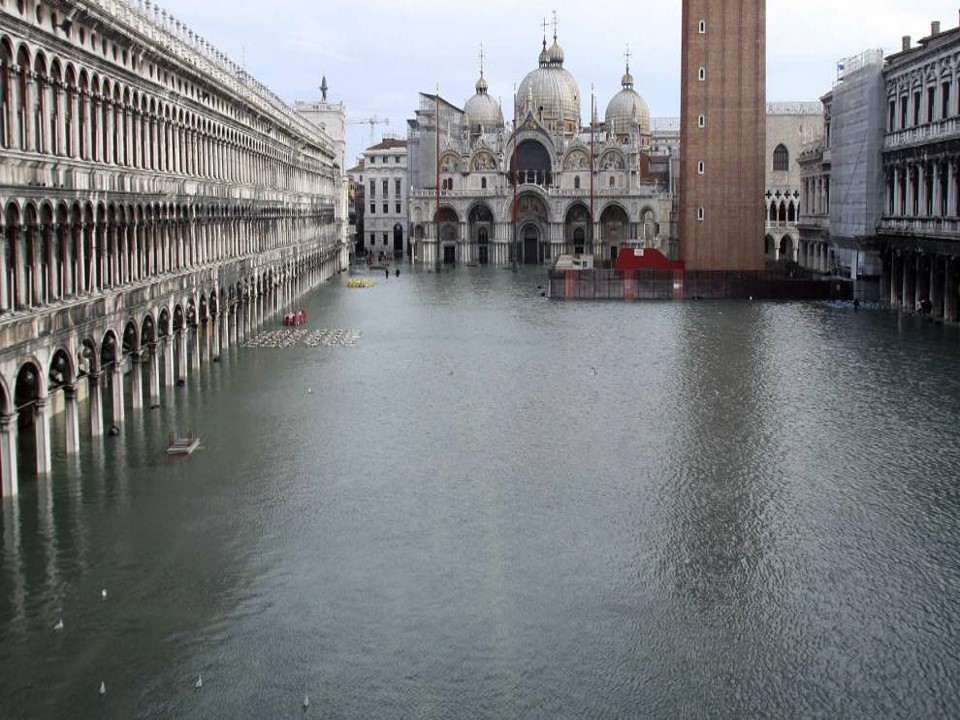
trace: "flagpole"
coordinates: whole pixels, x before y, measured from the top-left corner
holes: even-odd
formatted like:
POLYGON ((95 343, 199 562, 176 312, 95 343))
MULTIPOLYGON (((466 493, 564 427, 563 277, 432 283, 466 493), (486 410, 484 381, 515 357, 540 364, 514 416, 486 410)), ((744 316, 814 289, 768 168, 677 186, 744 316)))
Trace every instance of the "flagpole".
POLYGON ((435 127, 436 161, 435 167, 436 189, 436 213, 435 217, 436 233, 436 246, 435 269, 439 272, 441 268, 440 253, 441 251, 440 238, 440 141, 439 137, 440 131, 440 116, 439 85, 437 85, 435 99, 435 127))
POLYGON ((593 85, 591 85, 590 132, 590 215, 589 237, 591 252, 596 260, 596 249, 594 239, 594 177, 595 149, 594 145, 595 139, 595 98, 593 85))
POLYGON ((517 233, 518 207, 518 182, 517 155, 517 136, 518 132, 517 109, 517 101, 516 86, 514 85, 513 101, 514 109, 513 150, 511 157, 511 176, 513 187, 512 230, 512 260, 514 269, 517 269, 519 251, 517 233))

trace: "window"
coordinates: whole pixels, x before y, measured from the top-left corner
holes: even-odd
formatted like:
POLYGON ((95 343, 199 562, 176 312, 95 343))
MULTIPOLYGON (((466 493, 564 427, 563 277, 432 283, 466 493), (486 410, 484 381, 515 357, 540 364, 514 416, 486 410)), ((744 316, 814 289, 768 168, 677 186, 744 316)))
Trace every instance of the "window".
POLYGON ((900 129, 905 129, 907 126, 908 100, 907 96, 902 96, 900 100, 900 129))
POLYGON ((376 207, 375 203, 371 202, 370 205, 370 213, 371 215, 375 214, 375 207, 376 207))
POLYGON ((484 176, 482 179, 481 177, 481 189, 487 189, 487 180, 484 176))
POLYGON ((387 232, 382 234, 383 245, 386 246, 388 245, 388 236, 387 232))
POLYGON ((700 20, 698 24, 698 30, 699 34, 705 34, 706 30, 706 25, 705 20, 700 20))
POLYGON ((574 189, 578 189, 578 191, 581 187, 581 180, 579 175, 574 178, 574 189))
POLYGON ((941 119, 946 119, 950 114, 950 92, 951 86, 949 82, 944 82, 941 87, 941 119))
POLYGON ((375 198, 375 181, 371 180, 370 183, 370 196, 371 200, 375 198))
POLYGON ((371 233, 370 236, 370 241, 371 247, 375 246, 376 242, 376 237, 375 233, 371 233))
POLYGON ((706 72, 705 68, 701 66, 699 69, 698 73, 698 77, 699 81, 705 81, 706 73, 706 72))
POLYGON ((895 125, 896 117, 896 104, 894 100, 890 100, 889 105, 888 130, 890 133, 896 129, 895 125))
POLYGON ((383 214, 388 214, 389 210, 389 204, 385 201, 382 206, 383 212, 383 214))
POLYGON ((697 220, 699 221, 703 221, 705 216, 705 211, 703 206, 700 206, 697 211, 697 220))
POLYGON ((920 125, 921 119, 921 91, 915 91, 913 98, 913 126, 917 126, 920 125))
POLYGON ((615 176, 611 176, 609 179, 609 186, 612 188, 616 186, 616 180, 615 176))
POLYGON ((773 170, 776 172, 785 172, 789 171, 789 151, 783 144, 779 144, 775 149, 773 155, 773 170))
POLYGON ((935 101, 936 89, 932 87, 927 90, 927 109, 926 122, 930 123, 935 120, 935 101))
POLYGON ((703 115, 699 115, 698 118, 698 127, 700 128, 704 128, 705 126, 705 116, 703 115))
POLYGON ((395 213, 399 215, 402 214, 402 210, 400 201, 395 204, 395 213))
POLYGON ((382 190, 384 198, 388 197, 389 189, 389 181, 387 180, 383 180, 382 183, 382 190))
POLYGON ((395 195, 398 197, 402 196, 401 195, 401 189, 402 183, 401 179, 397 178, 396 180, 395 178, 395 195))
POLYGON ((705 164, 703 161, 699 161, 698 164, 698 174, 700 175, 704 175, 705 173, 705 164))

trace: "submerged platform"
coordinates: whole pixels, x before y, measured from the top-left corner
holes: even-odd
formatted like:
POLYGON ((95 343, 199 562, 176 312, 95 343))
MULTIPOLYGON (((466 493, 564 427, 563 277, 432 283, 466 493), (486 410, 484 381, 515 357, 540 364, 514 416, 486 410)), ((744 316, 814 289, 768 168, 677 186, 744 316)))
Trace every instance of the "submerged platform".
POLYGON ((169 437, 167 451, 167 455, 188 455, 193 453, 200 445, 200 438, 191 432, 184 436, 172 433, 169 437))

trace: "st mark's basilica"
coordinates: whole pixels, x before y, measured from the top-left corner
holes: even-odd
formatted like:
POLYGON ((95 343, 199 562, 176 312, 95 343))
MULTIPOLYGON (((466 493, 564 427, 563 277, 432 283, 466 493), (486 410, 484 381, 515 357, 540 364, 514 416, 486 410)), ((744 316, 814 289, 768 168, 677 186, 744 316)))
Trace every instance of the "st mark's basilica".
POLYGON ((647 103, 635 89, 628 56, 621 89, 608 103, 601 123, 597 108, 591 108, 591 123, 584 127, 580 119, 583 97, 575 77, 564 67, 565 55, 554 34, 552 46, 544 38, 537 65, 517 86, 513 123, 504 121, 504 109, 489 93, 482 65, 474 94, 461 109, 434 94, 422 93, 415 117, 408 121, 409 225, 414 262, 430 267, 439 264, 545 264, 565 254, 576 255, 588 264, 614 260, 623 245, 638 241, 669 254, 676 237, 671 221, 679 137, 676 126, 653 129, 647 103))

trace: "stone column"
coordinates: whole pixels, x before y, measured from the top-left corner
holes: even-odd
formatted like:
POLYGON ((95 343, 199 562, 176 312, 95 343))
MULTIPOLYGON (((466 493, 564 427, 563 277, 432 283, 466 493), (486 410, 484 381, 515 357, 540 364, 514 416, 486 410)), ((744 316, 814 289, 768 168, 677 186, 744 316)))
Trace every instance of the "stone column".
POLYGON ((223 330, 223 323, 224 313, 218 309, 218 313, 214 316, 213 333, 213 339, 212 352, 214 357, 217 358, 221 356, 228 341, 223 330))
POLYGON ((131 382, 131 400, 132 408, 136 410, 141 410, 143 406, 143 400, 142 365, 140 360, 141 356, 138 352, 131 356, 132 367, 131 382))
POLYGON ((17 414, 11 415, 0 415, 0 476, 2 476, 2 498, 14 498, 18 493, 17 456, 17 414))
POLYGON ((200 366, 200 355, 201 337, 199 321, 198 324, 194 325, 189 333, 189 335, 192 340, 190 347, 190 366, 192 373, 198 370, 200 366))
POLYGON ((123 375, 121 362, 119 359, 113 363, 112 374, 112 391, 113 413, 113 424, 119 426, 123 421, 125 416, 124 411, 124 394, 123 375))
POLYGON ((173 386, 175 382, 175 373, 174 356, 176 351, 174 346, 175 342, 173 336, 168 335, 162 341, 165 374, 164 383, 167 387, 173 386))
POLYGON ((36 110, 39 101, 36 82, 32 72, 26 72, 26 96, 25 100, 26 116, 25 120, 26 126, 26 149, 33 152, 38 151, 37 140, 36 115, 36 110))
POLYGON ((929 300, 929 288, 928 284, 930 278, 929 273, 924 273, 924 265, 925 255, 919 253, 916 260, 915 293, 915 304, 923 300, 929 300))
POLYGON ((102 398, 102 394, 100 382, 100 373, 93 373, 89 375, 89 395, 90 411, 91 433, 91 437, 101 437, 103 433, 102 398))
POLYGON ((72 385, 64 386, 65 409, 66 452, 70 455, 75 455, 79 453, 79 417, 76 387, 72 385))
POLYGON ((186 329, 184 328, 176 333, 176 343, 179 366, 179 371, 178 380, 186 380, 187 374, 187 362, 186 333, 186 329))
POLYGON ((149 349, 149 389, 150 407, 156 407, 160 405, 160 386, 158 348, 158 344, 154 343, 149 349))
POLYGON ((932 305, 931 316, 935 319, 942 319, 944 316, 944 286, 939 277, 938 268, 941 264, 937 262, 936 256, 931 256, 929 272, 929 288, 930 298, 932 305))
POLYGON ((46 476, 50 474, 52 467, 50 441, 50 420, 48 410, 47 398, 36 398, 34 406, 35 440, 36 454, 36 470, 38 476, 46 476))
POLYGON ((899 272, 901 265, 900 257, 895 253, 891 253, 889 293, 889 303, 891 307, 895 307, 899 306, 899 290, 902 285, 902 282, 899 277, 899 272))
POLYGON ((957 285, 954 273, 954 262, 952 258, 948 257, 944 261, 944 266, 945 280, 944 284, 945 290, 945 300, 944 317, 947 322, 957 322, 957 285))

